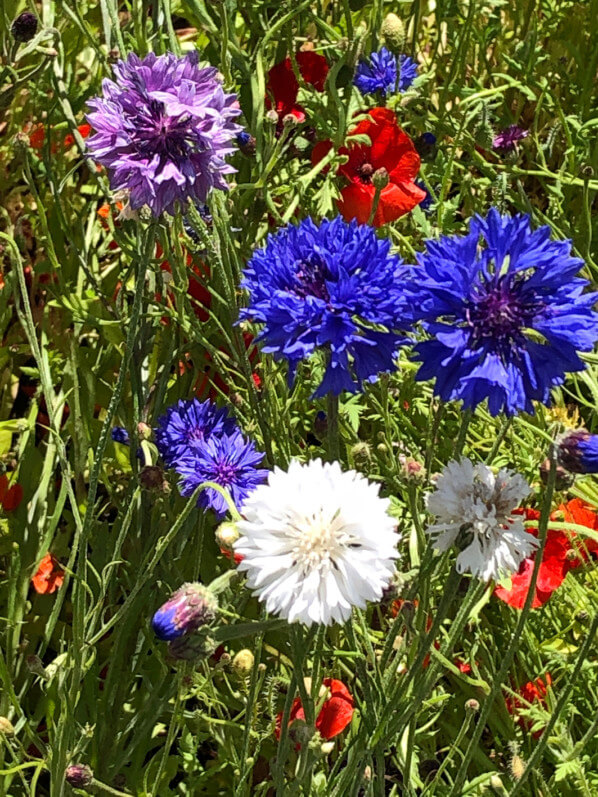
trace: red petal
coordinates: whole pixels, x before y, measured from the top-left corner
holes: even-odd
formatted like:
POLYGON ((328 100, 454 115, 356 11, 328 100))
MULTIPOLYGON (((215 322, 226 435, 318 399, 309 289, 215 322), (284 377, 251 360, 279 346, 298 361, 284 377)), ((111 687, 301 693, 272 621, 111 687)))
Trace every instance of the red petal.
POLYGON ((23 496, 23 487, 19 484, 14 484, 5 494, 2 500, 2 506, 6 512, 13 511, 18 507, 22 500, 23 496))
POLYGON ((373 185, 368 185, 354 182, 342 189, 341 194, 341 198, 338 202, 338 207, 339 211, 345 220, 349 221, 354 218, 360 223, 364 224, 368 221, 372 207, 375 191, 373 185))
POLYGON ((426 197, 426 192, 421 189, 412 182, 407 182, 398 184, 392 183, 382 190, 374 219, 374 226, 378 227, 394 221, 409 212, 426 197))
POLYGON ((327 678, 323 682, 331 693, 331 697, 325 701, 316 721, 316 726, 322 737, 326 739, 330 739, 342 732, 352 720, 354 706, 353 699, 346 686, 339 680, 327 678))
POLYGON ((323 91, 329 68, 325 57, 312 51, 299 51, 296 56, 297 63, 302 77, 306 83, 312 85, 317 91, 323 91))
POLYGON ((8 478, 5 473, 0 476, 0 502, 2 502, 7 491, 8 487, 8 478))
POLYGON ((299 87, 292 68, 290 58, 286 58, 285 60, 277 64, 270 69, 266 86, 266 107, 271 109, 272 105, 271 97, 274 102, 274 107, 277 112, 283 116, 292 111, 296 101, 299 87))

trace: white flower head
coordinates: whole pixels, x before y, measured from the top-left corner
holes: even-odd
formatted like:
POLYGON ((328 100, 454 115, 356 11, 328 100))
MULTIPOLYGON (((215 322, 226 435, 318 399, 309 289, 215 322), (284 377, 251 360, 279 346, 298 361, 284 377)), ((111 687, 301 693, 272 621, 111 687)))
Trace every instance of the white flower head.
POLYGON ((512 516, 512 512, 530 492, 530 486, 521 475, 502 468, 496 475, 488 466, 481 463, 474 464, 467 458, 449 462, 436 481, 436 490, 426 496, 427 511, 436 516, 437 522, 427 529, 435 548, 443 552, 458 542, 461 549, 456 561, 458 572, 469 571, 475 576, 487 581, 515 573, 524 559, 530 556, 538 545, 538 539, 525 530, 521 517, 512 516))
POLYGON ((379 601, 394 572, 394 560, 398 555, 396 547, 400 537, 388 512, 390 501, 379 496, 379 487, 354 471, 342 471, 339 463, 325 463, 318 459, 305 464, 292 460, 287 473, 276 467, 270 474, 267 483, 257 487, 244 502, 242 511, 245 519, 237 523, 241 536, 234 545, 235 552, 243 557, 238 567, 247 573, 248 585, 266 606, 267 610, 292 622, 300 621, 307 625, 343 622, 350 618, 353 605, 364 609, 367 601, 379 601))

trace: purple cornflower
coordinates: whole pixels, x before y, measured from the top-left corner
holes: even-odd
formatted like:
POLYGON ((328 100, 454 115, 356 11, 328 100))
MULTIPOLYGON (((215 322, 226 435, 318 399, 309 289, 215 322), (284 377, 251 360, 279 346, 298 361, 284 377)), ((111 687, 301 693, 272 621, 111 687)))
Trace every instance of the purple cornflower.
POLYGON ((594 435, 583 429, 579 429, 563 434, 557 441, 557 460, 559 464, 571 473, 598 473, 598 436, 594 435))
POLYGON ((130 438, 127 430, 123 427, 114 426, 111 431, 111 437, 113 441, 126 445, 130 445, 130 438))
POLYGON ((495 416, 503 409, 510 416, 522 410, 533 414, 533 400, 549 404, 551 388, 563 383, 567 372, 581 371, 586 367, 575 350, 590 351, 598 338, 598 314, 592 310, 598 299, 598 294, 584 292, 588 282, 575 276, 584 262, 570 255, 571 241, 552 241, 548 226, 532 230, 529 215, 502 216, 493 207, 485 218, 474 217, 467 236, 442 236, 439 240, 427 242, 427 251, 422 255, 406 290, 411 293, 412 306, 431 338, 416 345, 415 352, 422 364, 417 380, 435 379, 435 393, 445 400, 462 400, 465 407, 474 408, 487 398, 490 413, 495 416))
POLYGON ((133 53, 113 67, 117 81, 103 80, 102 96, 89 101, 88 121, 96 132, 86 142, 92 157, 107 168, 112 189, 129 191, 130 208, 136 210, 147 204, 155 217, 165 211, 173 213, 178 202, 184 204, 188 200, 205 202, 212 188, 227 189, 225 175, 235 171, 225 160, 225 156, 235 151, 231 144, 241 127, 231 121, 241 113, 236 96, 224 92, 214 67, 200 67, 198 54, 194 52, 180 58, 171 53, 159 56, 151 53, 141 59, 133 53))
POLYGON ((296 225, 291 224, 268 237, 265 247, 255 251, 245 270, 243 285, 250 293, 250 304, 240 317, 265 324, 258 340, 264 343, 263 350, 289 362, 289 383, 293 381, 298 363, 320 350, 326 358, 326 371, 313 397, 359 390, 364 381, 374 382, 380 372, 394 371, 398 348, 407 341, 399 331, 409 326, 407 300, 402 288, 407 273, 400 258, 390 253, 390 241, 378 238, 373 228, 355 221, 347 223, 338 217, 317 225, 309 218, 296 225))
POLYGON ((417 64, 409 56, 403 55, 396 56, 383 46, 378 52, 374 52, 366 59, 361 59, 357 67, 353 83, 363 95, 379 93, 384 97, 399 91, 403 92, 412 85, 417 75, 417 64))
POLYGON ((163 641, 169 641, 195 631, 201 626, 210 622, 215 619, 218 604, 216 596, 206 587, 199 583, 186 583, 173 593, 166 603, 161 606, 155 613, 151 621, 152 629, 157 637, 163 641))
MULTIPOLYGON (((212 435, 204 443, 193 450, 192 454, 179 460, 176 469, 181 478, 181 494, 188 497, 204 482, 211 481, 226 489, 231 496, 236 507, 240 508, 247 497, 258 485, 265 481, 268 471, 257 467, 263 459, 263 453, 257 451, 253 442, 245 439, 239 430, 229 434, 212 435)), ((205 489, 198 496, 198 507, 210 508, 220 517, 228 513, 228 506, 221 493, 213 489, 205 489)))
POLYGON ((238 428, 234 419, 229 416, 226 409, 219 408, 208 399, 202 402, 195 398, 191 400, 180 400, 174 405, 169 407, 164 414, 158 419, 155 431, 155 439, 158 450, 166 465, 177 468, 181 458, 191 456, 212 435, 232 434, 238 428))
POLYGON ((504 129, 495 136, 493 140, 493 149, 500 150, 506 152, 514 150, 518 142, 528 136, 529 132, 514 124, 504 129))

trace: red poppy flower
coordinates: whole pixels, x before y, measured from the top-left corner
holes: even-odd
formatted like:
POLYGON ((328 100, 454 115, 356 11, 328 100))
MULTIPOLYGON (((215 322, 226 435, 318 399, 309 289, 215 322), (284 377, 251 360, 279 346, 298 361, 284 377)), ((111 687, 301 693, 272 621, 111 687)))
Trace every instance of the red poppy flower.
MULTIPOLYGON (((575 534, 553 529, 549 527, 544 551, 538 574, 535 593, 531 606, 537 608, 545 604, 557 588, 561 585, 569 571, 583 564, 587 556, 586 551, 591 552, 598 550, 598 543, 585 537, 582 543, 574 542, 575 534)), ((514 608, 522 609, 526 600, 534 568, 535 556, 523 560, 518 573, 512 576, 510 589, 499 586, 494 590, 496 596, 514 608)), ((594 530, 598 530, 598 517, 581 499, 574 499, 562 505, 551 515, 551 520, 558 522, 567 522, 586 526, 594 530)), ((525 515, 526 520, 539 520, 540 514, 537 510, 529 509, 515 511, 525 515)), ((530 532, 537 535, 537 529, 529 528, 530 532)))
MULTIPOLYGON (((358 223, 367 223, 372 211, 376 190, 372 182, 373 173, 384 168, 388 174, 389 182, 381 191, 373 223, 375 228, 394 221, 409 212, 426 197, 426 193, 413 182, 420 168, 420 158, 410 137, 398 126, 395 114, 389 108, 377 107, 368 111, 369 118, 362 121, 349 131, 349 135, 368 135, 372 145, 358 144, 340 148, 338 153, 349 156, 348 162, 340 166, 337 173, 350 181, 341 191, 341 198, 338 203, 339 211, 345 220, 357 219, 358 223)), ((314 165, 322 159, 332 146, 331 142, 321 142, 314 147, 311 158, 314 165)))
MULTIPOLYGON (((276 110, 281 121, 287 114, 292 114, 300 123, 306 119, 303 107, 297 103, 299 86, 290 57, 285 59, 270 69, 266 86, 266 108, 276 110)), ((312 51, 301 51, 296 54, 297 65, 302 78, 307 84, 312 86, 318 91, 323 91, 328 70, 328 66, 325 58, 312 51)))
MULTIPOLYGON (((552 679, 550 673, 546 673, 543 679, 541 676, 534 681, 529 681, 523 686, 516 690, 517 695, 505 695, 505 702, 509 712, 523 729, 528 729, 533 725, 529 718, 521 715, 520 710, 529 708, 530 704, 537 702, 545 707, 548 688, 552 683, 552 679)), ((534 738, 538 738, 542 733, 542 729, 533 733, 534 738)))
POLYGON ((61 587, 64 581, 64 572, 59 562, 52 554, 48 553, 42 560, 35 575, 32 577, 32 584, 36 592, 40 594, 51 594, 61 587))
MULTIPOLYGON (((323 704, 315 723, 316 728, 324 739, 329 740, 341 733, 352 720, 354 705, 353 698, 345 685, 337 679, 325 678, 322 683, 329 695, 323 704)), ((289 725, 297 719, 305 720, 305 715, 300 698, 298 697, 293 701, 289 718, 289 725)), ((275 732, 276 738, 280 739, 283 712, 277 715, 275 732)))
POLYGON ((6 474, 2 474, 0 477, 0 503, 5 512, 10 512, 16 510, 21 502, 23 497, 23 489, 21 485, 16 483, 9 487, 9 481, 6 474))
MULTIPOLYGON (((82 138, 85 139, 90 135, 91 130, 91 126, 88 124, 83 124, 78 126, 78 131, 82 138)), ((65 136, 63 144, 65 149, 72 147, 75 143, 74 135, 70 133, 65 136)))

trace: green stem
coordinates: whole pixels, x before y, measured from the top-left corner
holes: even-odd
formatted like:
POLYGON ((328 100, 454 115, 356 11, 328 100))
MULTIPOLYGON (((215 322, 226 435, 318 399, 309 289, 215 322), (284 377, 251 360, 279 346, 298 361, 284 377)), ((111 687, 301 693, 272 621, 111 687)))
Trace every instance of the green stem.
POLYGON ((339 418, 339 396, 329 393, 327 399, 327 423, 329 450, 328 453, 331 461, 339 461, 340 457, 340 441, 339 418))

